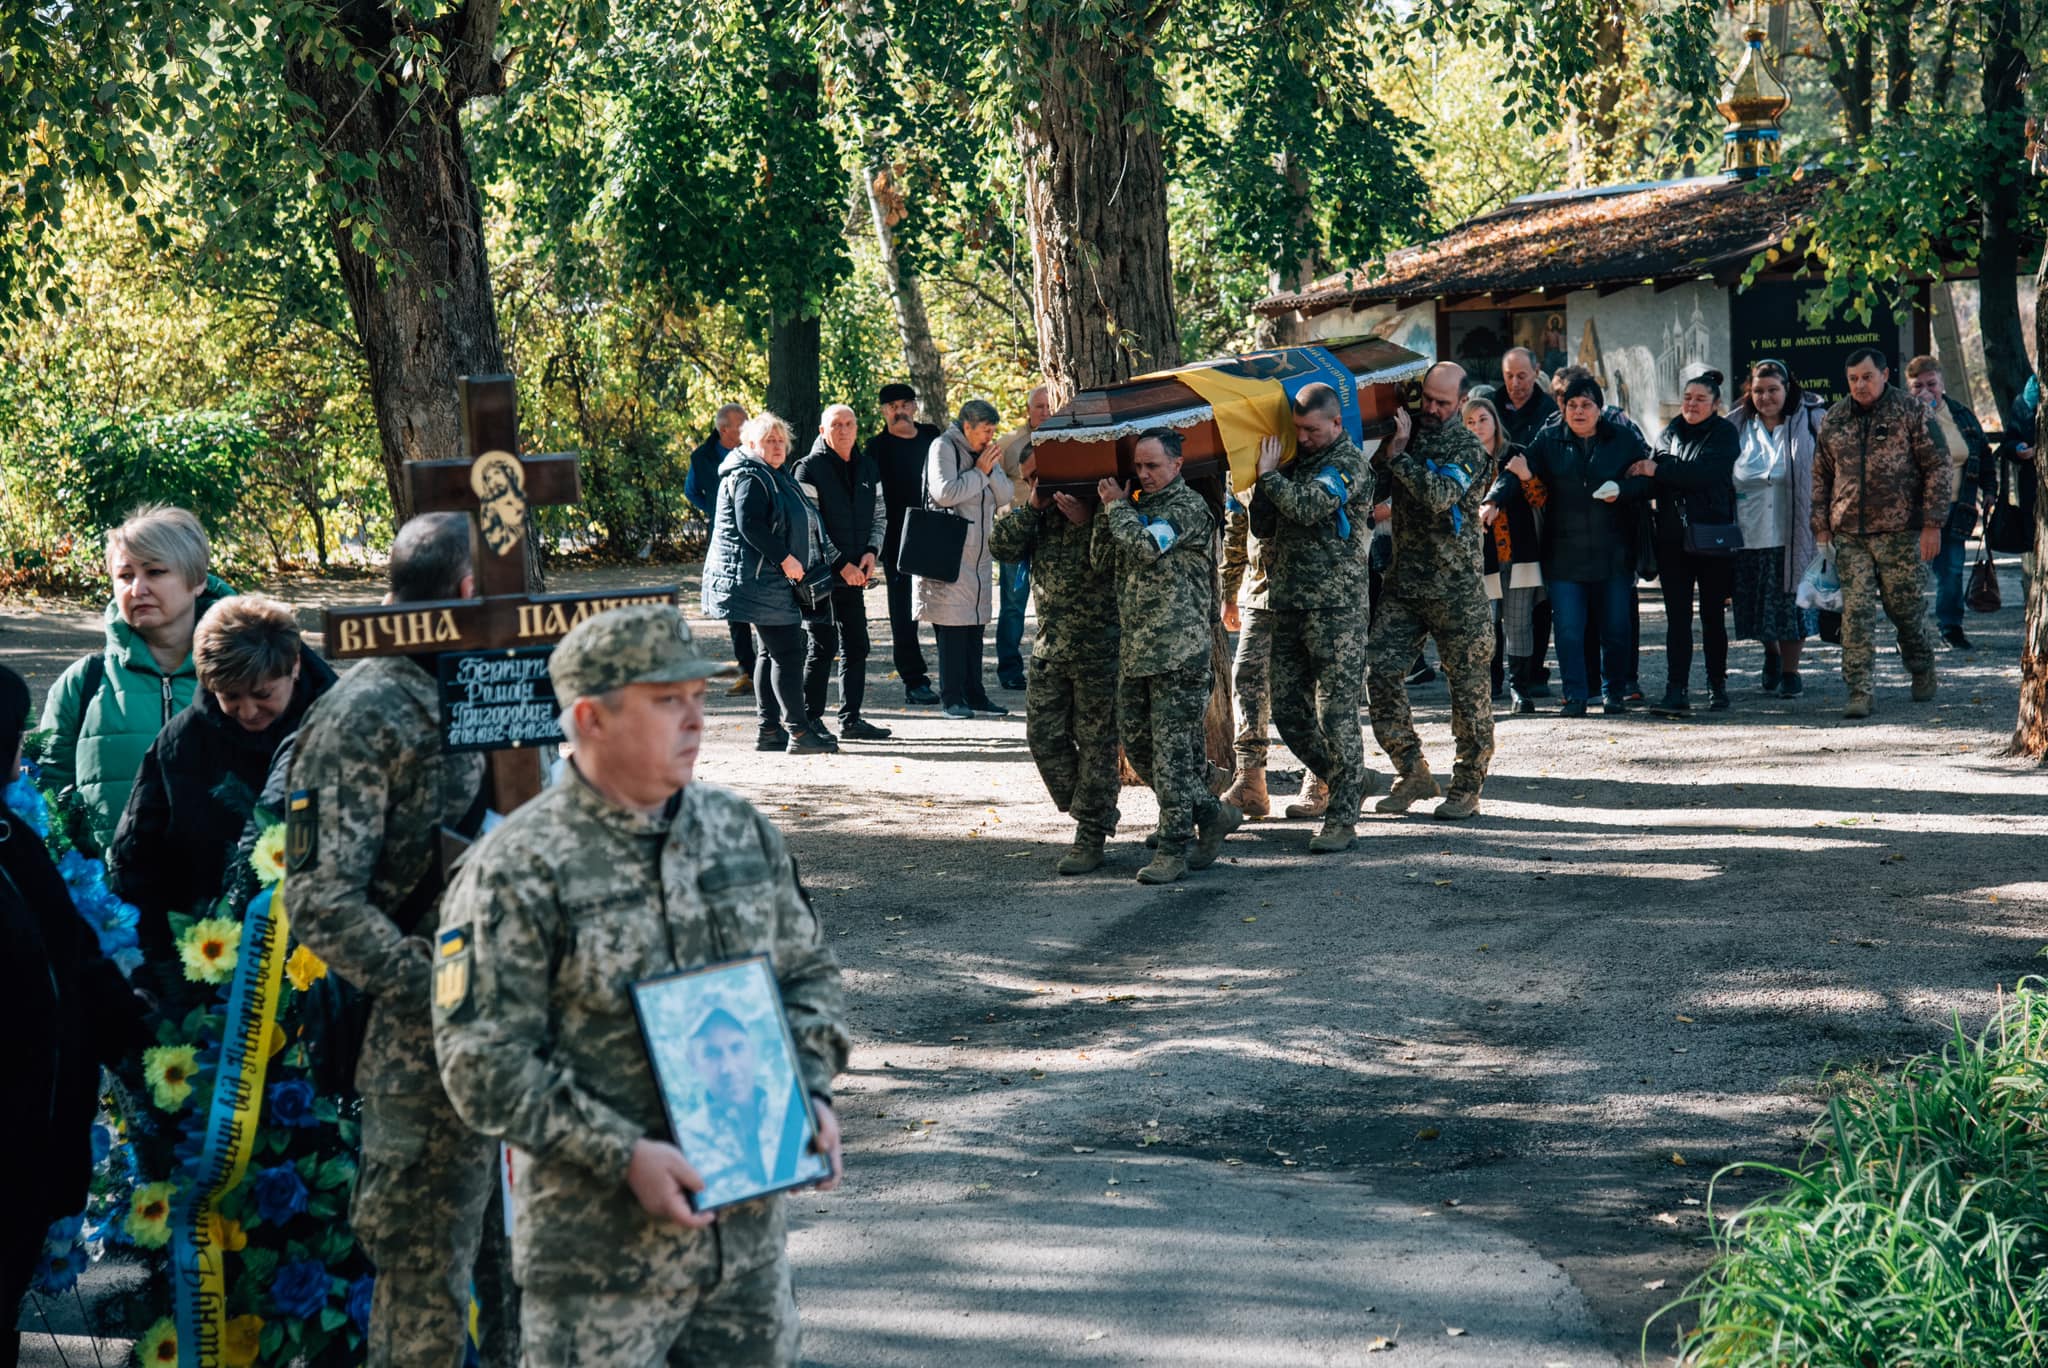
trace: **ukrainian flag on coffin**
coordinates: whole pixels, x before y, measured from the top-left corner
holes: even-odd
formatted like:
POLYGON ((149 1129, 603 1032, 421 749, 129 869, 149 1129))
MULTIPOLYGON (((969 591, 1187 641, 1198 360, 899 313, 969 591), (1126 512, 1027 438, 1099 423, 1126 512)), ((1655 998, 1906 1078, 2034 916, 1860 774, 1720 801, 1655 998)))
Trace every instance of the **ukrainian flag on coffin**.
POLYGON ((1283 464, 1294 459, 1295 441, 1290 404, 1302 388, 1316 381, 1330 385, 1338 394, 1346 432, 1354 443, 1363 443, 1363 434, 1356 380, 1351 370, 1324 347, 1304 345, 1219 360, 1173 372, 1174 377, 1209 403, 1229 462, 1233 490, 1242 491, 1254 483, 1259 442, 1267 435, 1281 438, 1283 464))

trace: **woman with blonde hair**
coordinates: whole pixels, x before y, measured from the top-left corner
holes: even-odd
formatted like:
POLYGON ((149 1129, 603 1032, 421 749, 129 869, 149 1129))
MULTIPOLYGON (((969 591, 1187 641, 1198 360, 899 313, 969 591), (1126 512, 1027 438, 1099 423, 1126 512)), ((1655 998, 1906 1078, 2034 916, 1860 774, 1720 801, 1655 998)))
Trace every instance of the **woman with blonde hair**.
POLYGON ((198 519, 187 510, 164 505, 139 506, 105 537, 113 597, 104 613, 106 640, 102 650, 71 664, 46 696, 39 728, 50 735, 39 758, 46 786, 53 792, 71 791, 82 820, 75 822, 74 836, 89 853, 97 854, 111 839, 146 750, 164 725, 191 701, 199 685, 191 649, 196 622, 213 604, 236 591, 209 573, 210 543, 198 519))

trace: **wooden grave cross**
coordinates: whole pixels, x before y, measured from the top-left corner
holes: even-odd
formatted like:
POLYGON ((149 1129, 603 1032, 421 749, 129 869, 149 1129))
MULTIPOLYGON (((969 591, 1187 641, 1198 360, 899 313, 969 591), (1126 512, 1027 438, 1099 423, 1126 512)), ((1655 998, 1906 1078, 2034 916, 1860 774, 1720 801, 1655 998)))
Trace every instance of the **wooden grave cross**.
MULTIPOLYGON (((324 617, 328 658, 441 654, 445 709, 451 680, 476 679, 473 694, 501 703, 545 674, 538 664, 546 649, 586 617, 624 604, 676 601, 676 587, 543 595, 529 594, 529 521, 533 507, 574 504, 582 494, 578 457, 566 454, 518 455, 515 382, 510 374, 459 377, 465 457, 408 462, 406 472, 416 512, 466 512, 474 518, 476 599, 328 609, 324 617)), ((539 792, 542 785, 540 754, 535 747, 515 740, 510 747, 489 749, 495 809, 505 814, 539 792)))

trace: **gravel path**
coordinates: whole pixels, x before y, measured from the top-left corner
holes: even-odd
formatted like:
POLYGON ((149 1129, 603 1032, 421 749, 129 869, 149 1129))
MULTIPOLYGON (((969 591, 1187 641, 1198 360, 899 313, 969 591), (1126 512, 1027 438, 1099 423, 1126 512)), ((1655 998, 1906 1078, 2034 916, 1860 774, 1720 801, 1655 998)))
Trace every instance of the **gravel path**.
MULTIPOLYGON (((1645 1319, 1704 1265, 1709 1181, 1729 1161, 1795 1159, 1834 1066, 1879 1065, 1939 1045, 1953 1013, 1975 1024, 2048 942, 2048 802, 2040 770, 1998 757, 2014 715, 2019 609, 1970 622, 1979 650, 1944 655, 1941 698, 1914 706, 1894 655, 1880 658, 1877 717, 1844 723, 1834 650, 1813 653, 1804 700, 1766 700, 1754 690, 1755 648, 1738 646, 1736 709, 1696 720, 1504 718, 1482 818, 1462 825, 1373 816, 1352 853, 1309 857, 1310 823, 1250 823, 1214 869, 1162 890, 1132 882, 1154 812, 1148 793, 1126 791, 1124 830, 1103 873, 1071 880, 1050 873, 1069 831, 1042 794, 1017 716, 957 723, 907 709, 876 659, 870 713, 897 735, 829 758, 756 754, 747 701, 717 696, 701 776, 748 793, 788 831, 844 966, 858 1047, 841 1095, 852 1171, 845 1191, 798 1201, 795 1246, 809 1360, 819 1364, 1605 1364, 1635 1361, 1645 1319), (1375 1336, 1394 1338, 1399 1358, 1364 1357, 1375 1336)), ((32 674, 92 639, 80 616, 0 617, 0 658, 32 674)), ((1449 769, 1446 698, 1440 683, 1416 691, 1431 756, 1449 769)), ((1645 684, 1662 683, 1661 620, 1645 596, 1645 684)), ((1650 1361, 1664 1361, 1673 1331, 1660 1321, 1650 1361)), ((620 577, 562 575, 561 589, 620 577)))

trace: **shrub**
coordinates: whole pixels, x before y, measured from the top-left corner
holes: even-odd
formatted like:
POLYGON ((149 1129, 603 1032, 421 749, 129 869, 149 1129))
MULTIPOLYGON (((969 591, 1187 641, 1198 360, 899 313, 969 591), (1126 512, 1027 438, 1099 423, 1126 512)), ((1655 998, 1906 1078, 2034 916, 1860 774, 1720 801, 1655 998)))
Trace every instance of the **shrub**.
POLYGON ((1852 1088, 1831 1102, 1814 1138, 1817 1154, 1797 1169, 1738 1164, 1715 1179, 1743 1169, 1782 1175, 1785 1189, 1717 1224, 1717 1260, 1665 1314, 1692 1306, 1699 1324, 1685 1339, 1682 1362, 1702 1368, 1763 1368, 1767 1365, 1940 1365, 1955 1368, 2048 1362, 2048 1009, 2039 979, 2023 982, 1974 1041, 1957 1025, 1943 1053, 1915 1058, 1893 1079, 1854 1075, 1852 1088))

